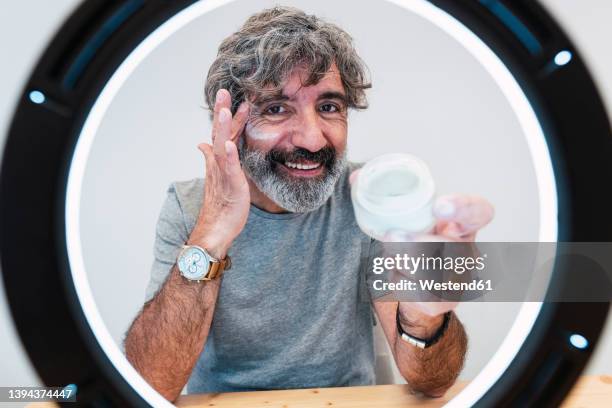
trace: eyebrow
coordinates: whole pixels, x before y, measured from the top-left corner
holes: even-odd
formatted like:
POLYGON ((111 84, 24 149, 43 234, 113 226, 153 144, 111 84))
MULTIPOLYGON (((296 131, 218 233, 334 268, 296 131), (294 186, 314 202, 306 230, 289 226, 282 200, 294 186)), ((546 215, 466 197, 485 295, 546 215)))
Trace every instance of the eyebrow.
POLYGON ((339 100, 344 103, 342 104, 348 105, 348 99, 346 95, 344 93, 335 91, 327 91, 329 92, 325 92, 318 97, 318 100, 325 99, 335 99, 339 100))
POLYGON ((279 91, 279 92, 271 94, 264 94, 259 96, 255 98, 254 103, 256 105, 262 105, 271 102, 286 101, 292 99, 287 95, 286 95, 279 91))
MULTIPOLYGON (((293 99, 293 98, 281 92, 265 95, 259 97, 254 101, 255 105, 262 105, 271 102, 289 101, 293 99)), ((348 104, 348 100, 347 96, 343 93, 338 91, 327 91, 318 96, 317 100, 328 99, 334 99, 342 101, 346 105, 348 104)))

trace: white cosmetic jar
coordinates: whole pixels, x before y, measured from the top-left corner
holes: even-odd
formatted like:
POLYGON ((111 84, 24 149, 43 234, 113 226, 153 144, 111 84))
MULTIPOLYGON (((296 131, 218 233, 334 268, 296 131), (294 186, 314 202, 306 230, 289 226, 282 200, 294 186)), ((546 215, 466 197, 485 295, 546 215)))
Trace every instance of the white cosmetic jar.
POLYGON ((424 161, 410 154, 399 153, 383 155, 370 160, 361 168, 352 184, 351 191, 351 197, 357 222, 362 231, 373 238, 382 241, 386 234, 393 231, 400 231, 410 233, 422 232, 431 230, 435 222, 432 212, 432 207, 435 196, 435 185, 430 170, 424 161))

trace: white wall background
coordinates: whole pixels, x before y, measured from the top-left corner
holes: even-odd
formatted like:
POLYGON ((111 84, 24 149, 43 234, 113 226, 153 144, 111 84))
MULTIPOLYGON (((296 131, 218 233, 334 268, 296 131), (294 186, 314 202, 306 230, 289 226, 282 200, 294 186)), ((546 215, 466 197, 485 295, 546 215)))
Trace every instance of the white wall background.
MULTIPOLYGON (((393 149, 409 150, 429 162, 441 192, 458 191, 476 192, 489 198, 497 208, 496 221, 480 235, 482 240, 535 240, 537 228, 537 194, 526 144, 510 109, 493 82, 464 50, 429 24, 384 2, 376 10, 364 2, 350 2, 350 16, 345 11, 349 1, 285 1, 336 22, 353 35, 361 54, 370 67, 374 86, 370 94, 371 109, 350 115, 349 149, 352 159, 362 160, 393 149)), ((154 51, 127 82, 108 112, 96 138, 86 172, 82 201, 82 239, 88 278, 103 319, 118 343, 142 303, 150 265, 155 220, 170 181, 202 176, 203 162, 195 145, 209 137, 209 125, 201 97, 203 81, 219 41, 235 29, 246 16, 272 3, 268 1, 241 1, 204 16, 183 29, 154 51)), ((13 3, 0 14, 0 47, 8 57, 0 68, 3 93, 0 99, 0 143, 4 139, 13 104, 30 69, 49 36, 77 1, 60 0, 53 2, 13 3)), ((612 99, 612 60, 606 42, 612 32, 605 24, 612 13, 612 4, 594 0, 587 2, 551 0, 545 2, 564 24, 587 59, 609 103, 612 99)), ((463 378, 473 378, 501 342, 519 307, 515 304, 462 304, 460 312, 469 333, 471 348, 463 378)), ((0 302, 0 360, 4 369, 0 370, 0 386, 37 384, 38 380, 18 342, 3 298, 0 302)), ((606 337, 589 368, 590 373, 612 373, 612 327, 608 325, 606 337)))

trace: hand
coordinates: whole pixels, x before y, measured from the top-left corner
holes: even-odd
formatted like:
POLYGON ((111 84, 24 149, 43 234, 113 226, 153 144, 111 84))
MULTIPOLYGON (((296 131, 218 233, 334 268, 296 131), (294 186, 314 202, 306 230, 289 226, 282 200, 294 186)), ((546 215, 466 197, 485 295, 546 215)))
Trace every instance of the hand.
MULTIPOLYGON (((494 208, 486 199, 473 195, 454 194, 442 196, 436 199, 433 208, 433 212, 436 219, 436 224, 431 234, 417 234, 415 240, 422 242, 474 242, 477 232, 493 220, 494 208)), ((459 302, 413 302, 412 307, 400 304, 400 314, 410 319, 409 315, 416 315, 415 310, 430 316, 438 316, 455 308, 459 302)))
MULTIPOLYGON (((433 206, 433 212, 436 222, 433 230, 423 233, 414 233, 403 231, 399 228, 386 234, 384 238, 384 242, 474 242, 477 232, 492 221, 494 214, 494 207, 485 199, 477 195, 454 194, 437 197, 433 206)), ((437 324, 442 314, 452 310, 457 306, 458 302, 400 302, 399 306, 401 321, 422 322, 422 331, 437 324)), ((351 183, 356 179, 359 170, 355 170, 348 179, 351 183)))
POLYGON ((197 223, 188 242, 202 245, 214 256, 218 258, 224 258, 230 245, 246 224, 250 205, 250 198, 249 187, 244 173, 240 165, 236 143, 242 133, 249 114, 249 106, 244 101, 239 107, 233 118, 230 111, 231 97, 227 90, 222 89, 217 92, 214 109, 212 139, 212 145, 205 143, 198 145, 205 157, 206 171, 204 197, 197 223))
POLYGON ((437 198, 433 206, 433 212, 436 219, 436 224, 433 231, 433 235, 423 234, 419 237, 419 240, 426 240, 429 236, 434 241, 436 237, 443 241, 468 242, 474 242, 477 232, 492 221, 494 214, 494 208, 487 200, 479 196, 473 195, 455 194, 442 196, 437 198))
MULTIPOLYGON (((436 222, 433 230, 423 233, 413 233, 401 230, 401 225, 397 229, 388 233, 385 237, 384 242, 473 242, 478 231, 492 221, 494 213, 494 208, 487 200, 479 196, 462 194, 454 194, 437 197, 433 206, 433 212, 436 222)), ((358 175, 359 169, 352 172, 348 179, 351 185, 358 175)))

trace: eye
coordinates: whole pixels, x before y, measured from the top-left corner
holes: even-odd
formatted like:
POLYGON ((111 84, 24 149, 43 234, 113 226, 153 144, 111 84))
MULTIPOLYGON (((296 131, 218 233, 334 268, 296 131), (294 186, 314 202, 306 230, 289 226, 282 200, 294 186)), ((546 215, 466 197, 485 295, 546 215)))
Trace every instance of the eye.
POLYGON ((336 105, 331 103, 328 103, 321 105, 320 108, 319 108, 321 112, 329 113, 333 113, 341 111, 340 110, 340 108, 336 105))
POLYGON ((265 109, 265 113, 274 115, 277 114, 285 113, 286 111, 286 109, 281 105, 273 105, 265 109))

